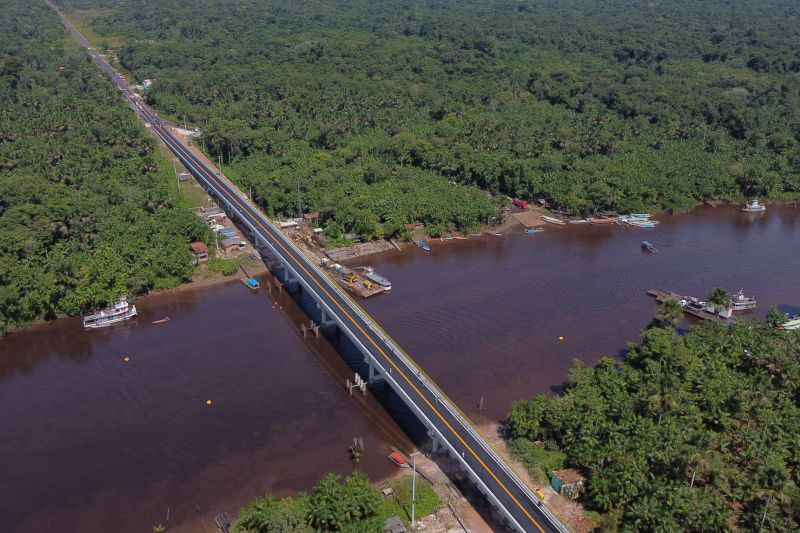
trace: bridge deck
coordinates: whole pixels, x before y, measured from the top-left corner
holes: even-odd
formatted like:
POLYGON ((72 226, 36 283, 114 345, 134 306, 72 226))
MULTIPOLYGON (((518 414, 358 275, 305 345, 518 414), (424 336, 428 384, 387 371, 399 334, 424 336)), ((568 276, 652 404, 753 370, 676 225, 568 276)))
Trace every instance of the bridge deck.
MULTIPOLYGON (((527 532, 567 531, 564 527, 486 442, 470 422, 412 360, 332 279, 305 255, 262 213, 234 185, 220 177, 169 131, 152 111, 134 99, 126 84, 95 50, 89 50, 92 57, 124 93, 157 135, 176 155, 206 189, 228 206, 253 233, 277 255, 294 276, 317 300, 338 325, 370 359, 390 385, 457 460, 461 462, 478 486, 516 529, 527 532)), ((62 17, 64 24, 84 47, 89 48, 87 41, 62 17)))

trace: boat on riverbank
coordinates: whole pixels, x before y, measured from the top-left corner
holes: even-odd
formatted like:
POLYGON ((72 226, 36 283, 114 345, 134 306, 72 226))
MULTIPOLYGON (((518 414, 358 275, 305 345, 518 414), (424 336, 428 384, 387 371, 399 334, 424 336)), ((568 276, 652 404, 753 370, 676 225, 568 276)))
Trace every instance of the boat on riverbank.
POLYGON ((658 222, 640 219, 628 219, 627 224, 635 227, 648 228, 655 228, 656 223, 658 222))
POLYGON ((766 211, 766 206, 760 203, 756 197, 751 202, 747 203, 745 207, 740 210, 744 212, 749 212, 758 213, 766 211))
POLYGON ((391 447, 387 456, 388 459, 398 466, 402 468, 410 468, 408 458, 395 448, 391 447))
POLYGON ((129 304, 126 297, 122 297, 111 306, 102 310, 98 313, 88 315, 83 318, 83 324, 85 329, 95 329, 105 327, 128 320, 137 316, 137 311, 135 305, 129 304))
POLYGON ((534 228, 526 228, 525 231, 526 234, 533 234, 540 233, 544 231, 544 228, 540 227, 536 227, 534 228))
POLYGON ((736 293, 731 296, 732 311, 742 311, 754 309, 756 306, 756 302, 755 298, 744 296, 743 289, 736 293))
POLYGON ((429 246, 425 241, 420 239, 416 241, 417 245, 423 250, 427 252, 431 251, 429 246))
POLYGON ((356 270, 360 270, 366 278, 376 283, 382 287, 386 290, 391 290, 392 285, 390 281, 386 278, 375 272, 373 267, 369 266, 365 266, 363 267, 357 267, 356 270))
MULTIPOLYGON (((800 331, 800 315, 796 315, 783 324, 778 327, 781 329, 787 331, 800 331)), ((788 319, 788 314, 787 317, 788 319)))
POLYGON ((240 281, 247 287, 252 290, 257 290, 260 286, 259 281, 254 278, 246 278, 242 277, 244 278, 240 278, 240 281))
POLYGON ((588 222, 593 225, 600 225, 617 224, 617 217, 606 217, 604 218, 588 218, 588 222))
POLYGON ((541 215, 541 219, 546 222, 559 225, 563 225, 567 224, 563 220, 545 215, 541 215))

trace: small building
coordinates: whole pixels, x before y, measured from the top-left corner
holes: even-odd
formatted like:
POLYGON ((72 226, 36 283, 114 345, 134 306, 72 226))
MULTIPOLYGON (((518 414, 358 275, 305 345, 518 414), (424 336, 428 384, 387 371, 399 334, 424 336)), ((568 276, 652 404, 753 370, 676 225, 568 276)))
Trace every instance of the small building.
POLYGON ((245 244, 241 241, 237 239, 231 238, 226 238, 219 241, 219 247, 223 252, 228 253, 237 251, 244 248, 245 244))
POLYGON ((400 518, 396 515, 389 518, 386 523, 384 529, 384 533, 405 533, 406 530, 400 518))
POLYGON ((187 172, 182 172, 177 175, 177 177, 178 181, 182 182, 187 181, 191 179, 191 175, 187 172))
POLYGON ((204 242, 198 241, 189 244, 189 249, 194 256, 197 262, 201 264, 208 262, 209 258, 208 253, 208 247, 204 242))
POLYGON ((555 491, 561 494, 566 498, 571 500, 575 500, 583 493, 585 481, 585 477, 576 470, 571 468, 551 472, 551 485, 555 491))
POLYGON ((319 213, 304 213, 303 218, 306 222, 307 223, 316 223, 319 219, 319 213))

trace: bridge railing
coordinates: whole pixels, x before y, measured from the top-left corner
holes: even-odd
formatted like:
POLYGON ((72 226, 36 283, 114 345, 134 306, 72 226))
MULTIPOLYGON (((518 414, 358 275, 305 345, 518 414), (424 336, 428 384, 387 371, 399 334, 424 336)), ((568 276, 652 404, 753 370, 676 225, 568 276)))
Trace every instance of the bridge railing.
MULTIPOLYGON (((569 532, 533 492, 506 463, 495 450, 477 430, 472 423, 437 385, 425 373, 382 329, 337 283, 270 220, 233 184, 220 176, 230 190, 242 201, 247 203, 257 218, 271 229, 273 234, 286 246, 290 247, 295 254, 304 262, 306 267, 314 270, 318 277, 327 281, 328 288, 335 292, 351 311, 358 315, 374 335, 380 338, 391 350, 397 359, 401 361, 408 371, 414 373, 419 381, 446 411, 449 416, 456 420, 507 475, 526 495, 530 501, 535 503, 542 513, 547 516, 553 527, 565 533, 569 532)), ((204 162, 200 161, 207 171, 214 174, 204 162)), ((256 234, 257 229, 245 221, 256 234)), ((449 442, 450 448, 455 449, 453 444, 449 442)), ((189 161, 185 161, 191 166, 195 166, 189 161)), ((237 210, 235 206, 230 205, 232 209, 237 210)), ((366 351, 371 351, 367 347, 363 347, 366 351)), ((328 310, 335 313, 333 309, 328 310)))
POLYGON ((568 531, 544 504, 544 503, 506 462, 486 440, 469 419, 454 403, 396 343, 382 329, 350 296, 300 249, 293 241, 280 230, 253 205, 254 210, 275 232, 283 242, 292 248, 294 252, 306 260, 307 264, 321 277, 329 281, 329 286, 347 303, 349 308, 356 313, 369 328, 371 332, 382 340, 409 371, 414 373, 423 385, 439 402, 445 409, 449 415, 458 420, 460 424, 507 475, 526 495, 533 502, 541 509, 543 514, 547 515, 554 527, 566 533, 568 531))

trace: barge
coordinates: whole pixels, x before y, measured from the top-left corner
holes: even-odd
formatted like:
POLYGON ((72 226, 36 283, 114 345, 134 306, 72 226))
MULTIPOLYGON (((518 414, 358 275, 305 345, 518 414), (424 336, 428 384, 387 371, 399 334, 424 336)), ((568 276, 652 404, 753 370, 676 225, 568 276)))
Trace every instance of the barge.
POLYGON ((356 267, 355 270, 360 270, 366 278, 384 288, 384 290, 391 290, 392 286, 390 281, 386 278, 375 272, 374 268, 370 266, 366 266, 362 267, 356 267))
POLYGON ((694 297, 681 295, 672 291, 660 289, 650 289, 646 292, 655 298, 660 303, 671 300, 679 302, 683 311, 688 314, 704 320, 709 320, 724 324, 730 323, 730 313, 726 315, 712 312, 709 310, 707 302, 698 299, 694 297))

